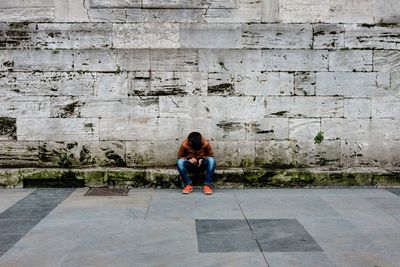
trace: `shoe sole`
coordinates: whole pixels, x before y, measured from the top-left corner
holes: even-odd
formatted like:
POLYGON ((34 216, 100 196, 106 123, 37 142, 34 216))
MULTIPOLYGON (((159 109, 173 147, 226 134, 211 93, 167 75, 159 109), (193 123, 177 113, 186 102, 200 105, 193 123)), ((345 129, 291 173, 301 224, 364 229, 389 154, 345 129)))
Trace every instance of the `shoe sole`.
POLYGON ((205 195, 212 195, 214 193, 210 192, 208 193, 204 192, 205 195))
POLYGON ((188 192, 182 192, 182 194, 188 194, 192 192, 194 190, 192 190, 188 192))

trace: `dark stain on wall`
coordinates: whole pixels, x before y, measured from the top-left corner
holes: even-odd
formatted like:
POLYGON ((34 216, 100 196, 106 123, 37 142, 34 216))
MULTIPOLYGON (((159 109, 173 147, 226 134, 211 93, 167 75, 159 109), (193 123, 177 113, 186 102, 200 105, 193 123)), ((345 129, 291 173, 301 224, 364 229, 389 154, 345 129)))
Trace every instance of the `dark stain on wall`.
POLYGON ((17 140, 17 136, 16 119, 14 118, 4 117, 0 117, 0 137, 2 136, 7 138, 8 139, 13 140, 17 140))
POLYGON ((220 84, 211 86, 208 87, 208 94, 213 95, 230 95, 234 94, 234 85, 231 83, 224 83, 220 84))
POLYGON ((105 153, 106 158, 109 159, 114 162, 116 166, 121 167, 125 167, 127 165, 123 158, 112 150, 110 150, 105 153))

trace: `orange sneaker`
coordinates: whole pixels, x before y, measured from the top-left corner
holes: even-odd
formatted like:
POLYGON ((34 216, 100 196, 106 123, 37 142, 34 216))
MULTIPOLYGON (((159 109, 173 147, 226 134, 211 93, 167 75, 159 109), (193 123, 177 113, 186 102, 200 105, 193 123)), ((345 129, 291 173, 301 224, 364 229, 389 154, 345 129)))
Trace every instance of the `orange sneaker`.
POLYGON ((192 192, 193 190, 193 189, 192 185, 186 185, 182 191, 182 194, 188 194, 192 192))
POLYGON ((211 195, 213 193, 212 189, 209 185, 205 185, 203 189, 204 190, 204 194, 209 195, 211 195))

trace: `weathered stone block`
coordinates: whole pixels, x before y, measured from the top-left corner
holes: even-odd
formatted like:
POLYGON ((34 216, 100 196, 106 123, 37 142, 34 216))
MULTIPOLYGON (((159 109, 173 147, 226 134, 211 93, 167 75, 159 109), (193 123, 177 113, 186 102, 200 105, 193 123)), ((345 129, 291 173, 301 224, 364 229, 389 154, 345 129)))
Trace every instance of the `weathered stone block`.
POLYGON ((159 99, 159 116, 163 118, 164 117, 171 117, 169 118, 178 117, 184 117, 189 118, 189 97, 169 96, 160 96, 159 99))
POLYGON ((400 137, 398 133, 400 132, 400 119, 399 117, 396 117, 392 118, 372 118, 370 121, 369 135, 368 137, 372 140, 382 139, 393 140, 400 140, 400 137))
MULTIPOLYGON (((224 118, 257 118, 264 117, 265 111, 265 99, 262 97, 222 97, 216 96, 216 98, 221 98, 220 103, 222 104, 214 108, 224 109, 224 118)), ((203 115, 213 116, 213 112, 207 112, 203 115)), ((196 110, 194 107, 194 112, 192 117, 196 117, 196 110)))
POLYGON ((54 0, 55 10, 55 17, 54 21, 57 22, 88 22, 89 18, 88 14, 90 11, 87 6, 86 4, 86 0, 74 0, 72 1, 68 0, 69 1, 62 0, 54 0))
MULTIPOLYGON (((154 22, 152 21, 146 21, 142 18, 144 18, 143 14, 145 14, 145 10, 143 9, 125 9, 125 17, 126 15, 125 22, 127 23, 131 23, 154 22)), ((118 19, 122 19, 123 21, 123 18, 120 18, 117 16, 118 19)), ((157 22, 156 20, 155 22, 157 22)))
POLYGON ((397 0, 387 0, 383 1, 375 1, 375 23, 400 23, 400 6, 397 0))
POLYGON ((213 117, 209 118, 196 117, 196 119, 179 118, 179 129, 180 139, 186 138, 190 132, 195 131, 199 131, 206 139, 213 140, 233 140, 242 141, 246 133, 244 125, 241 121, 231 120, 226 120, 213 117))
POLYGON ((13 96, 17 97, 26 96, 43 96, 48 95, 52 96, 63 95, 93 95, 96 87, 96 78, 95 73, 62 72, 61 72, 9 72, 5 73, 0 73, 0 95, 5 96, 13 96))
POLYGON ((138 20, 134 20, 139 16, 132 15, 133 12, 137 13, 137 9, 131 9, 127 11, 127 20, 128 22, 133 20, 137 22, 140 21, 144 22, 157 23, 162 23, 166 22, 173 23, 199 23, 204 21, 204 17, 205 9, 141 9, 141 14, 138 20))
POLYGON ((141 6, 141 0, 105 0, 107 1, 101 0, 90 0, 89 3, 90 8, 140 8, 141 6))
POLYGON ((80 71, 93 71, 114 72, 117 74, 123 71, 131 71, 150 70, 150 58, 148 49, 133 49, 131 50, 83 50, 74 53, 74 69, 80 71))
POLYGON ((0 116, 15 117, 49 117, 50 113, 50 97, 38 97, 35 96, 31 97, 0 97, 0 116))
POLYGON ((364 97, 368 97, 373 95, 374 91, 382 87, 390 85, 390 77, 386 76, 385 78, 378 73, 348 73, 344 72, 328 73, 324 73, 320 72, 322 73, 317 73, 317 77, 316 84, 317 95, 349 96, 356 97, 354 96, 364 97))
POLYGON ((346 24, 345 27, 345 47, 350 48, 360 48, 383 49, 400 49, 400 27, 386 26, 384 27, 382 26, 360 25, 346 24))
POLYGON ((128 74, 126 73, 113 74, 103 73, 97 73, 96 76, 95 95, 102 98, 123 98, 128 96, 128 74))
POLYGON ((150 52, 150 56, 151 70, 154 71, 198 71, 198 54, 197 50, 191 49, 175 49, 177 50, 169 49, 151 49, 150 52))
POLYGON ((39 71, 72 71, 73 67, 73 55, 72 51, 64 50, 59 51, 57 50, 50 51, 50 50, 8 50, 2 51, 3 57, 0 58, 0 70, 30 71, 38 70, 39 71))
POLYGON ((42 23, 37 25, 37 46, 41 48, 50 49, 74 49, 107 48, 111 47, 112 33, 112 24, 96 23, 76 23, 72 24, 58 23, 42 23))
POLYGON ((87 10, 87 16, 88 16, 90 21, 93 22, 115 22, 119 23, 124 22, 128 22, 129 18, 129 22, 140 22, 140 17, 141 17, 140 13, 136 13, 136 12, 133 13, 128 11, 124 9, 91 9, 87 10))
POLYGON ((386 50, 388 51, 374 51, 373 54, 373 65, 374 71, 382 71, 380 72, 389 71, 400 71, 400 51, 386 50))
POLYGON ((208 79, 207 86, 208 84, 207 94, 210 95, 234 95, 236 94, 235 83, 235 75, 234 73, 222 72, 211 72, 209 73, 208 74, 208 79))
POLYGON ((348 99, 344 99, 344 117, 347 118, 370 118, 371 116, 371 98, 352 98, 348 99))
POLYGON ((28 7, 42 7, 51 6, 53 5, 53 1, 51 0, 2 0, 2 2, 0 4, 0 8, 8 8, 17 7, 21 8, 28 7))
MULTIPOLYGON (((400 96, 400 72, 395 72, 391 73, 390 81, 391 87, 390 86, 391 91, 390 93, 397 96, 400 96)), ((385 94, 388 95, 388 93, 385 94)))
POLYGON ((242 39, 243 47, 248 48, 285 48, 292 49, 311 48, 312 44, 312 37, 313 33, 311 24, 242 24, 242 39))
POLYGON ((265 110, 264 97, 235 97, 213 96, 208 96, 206 97, 191 97, 189 101, 189 107, 191 107, 189 110, 189 115, 192 117, 203 117, 226 118, 259 118, 264 116, 265 110))
POLYGON ((99 140, 99 119, 65 118, 17 118, 17 134, 18 140, 37 141, 67 141, 90 140, 99 140))
POLYGON ((361 140, 341 140, 341 164, 345 167, 369 166, 386 167, 390 168, 396 165, 400 156, 400 142, 396 140, 386 140, 382 139, 372 140, 365 139, 361 140))
POLYGON ((290 117, 309 117, 313 118, 320 117, 343 117, 343 99, 339 97, 305 97, 297 96, 295 97, 267 97, 266 114, 267 116, 290 117))
POLYGON ((113 42, 113 47, 121 49, 138 48, 179 48, 179 28, 178 24, 165 23, 161 24, 149 23, 135 23, 133 24, 113 24, 113 30, 112 34, 113 42))
POLYGON ((174 166, 176 162, 177 158, 177 154, 179 147, 181 143, 180 141, 127 141, 126 144, 127 158, 127 162, 128 166, 174 166))
POLYGON ((126 166, 125 153, 125 142, 113 141, 82 141, 58 142, 50 141, 48 142, 39 142, 39 147, 38 152, 41 166, 52 167, 68 167, 80 166, 84 167, 99 166, 122 167, 126 166))
POLYGON ((7 117, 0 117, 0 141, 7 141, 16 140, 17 138, 17 131, 16 120, 15 118, 7 117))
POLYGON ((373 96, 381 96, 398 95, 399 93, 400 92, 396 89, 395 80, 395 76, 396 72, 391 73, 389 72, 378 72, 377 74, 376 85, 377 87, 375 91, 373 91, 373 96))
POLYGON ((199 72, 137 72, 132 74, 130 90, 128 95, 133 96, 151 96, 174 95, 205 95, 207 88, 207 74, 199 72))
POLYGON ((316 94, 316 73, 314 72, 295 72, 294 77, 294 95, 299 96, 311 96, 316 94))
POLYGON ((285 23, 289 23, 320 22, 329 22, 329 0, 279 0, 279 11, 280 21, 285 23))
POLYGON ((204 134, 213 140, 236 140, 241 141, 245 140, 250 141, 259 140, 283 140, 288 138, 288 118, 270 118, 262 119, 252 118, 229 119, 207 118, 197 118, 193 119, 183 118, 179 119, 180 130, 182 134, 182 138, 186 137, 191 131, 198 131, 204 134))
POLYGON ((321 130, 324 134, 324 139, 361 139, 366 138, 369 134, 371 127, 370 123, 371 123, 369 119, 352 119, 334 118, 328 119, 322 119, 321 130))
POLYGON ((372 100, 372 117, 375 118, 396 118, 400 117, 400 97, 388 96, 384 96, 382 97, 373 97, 372 100))
POLYGON ((262 0, 262 22, 278 22, 279 20, 279 0, 262 0))
POLYGON ((341 152, 341 140, 325 140, 318 144, 317 144, 312 140, 300 140, 296 142, 296 146, 298 153, 296 153, 297 163, 301 166, 318 166, 331 165, 335 166, 339 165, 341 152))
POLYGON ((261 1, 245 0, 236 0, 236 9, 230 9, 226 8, 222 9, 216 9, 214 8, 210 9, 206 9, 205 14, 205 21, 208 23, 236 23, 241 22, 239 23, 252 22, 261 22, 261 17, 262 12, 261 1))
POLYGON ((86 98, 84 98, 80 97, 80 98, 68 96, 65 96, 61 97, 55 97, 51 98, 51 117, 62 118, 71 118, 81 117, 81 107, 85 104, 86 98))
POLYGON ((320 119, 304 119, 290 118, 289 121, 289 139, 294 140, 302 140, 314 141, 314 138, 320 131, 321 124, 320 119))
POLYGON ((212 49, 199 49, 199 69, 202 71, 214 72, 237 71, 239 72, 243 70, 250 71, 254 71, 262 69, 260 58, 261 58, 261 50, 234 50, 212 49))
POLYGON ((292 73, 276 72, 236 72, 235 87, 235 92, 240 95, 293 95, 293 82, 294 78, 292 73))
POLYGON ((0 141, 0 167, 27 167, 38 166, 39 161, 38 152, 38 142, 32 142, 10 141, 0 141))
POLYGON ((178 122, 177 118, 159 118, 138 117, 134 118, 104 118, 100 119, 100 140, 118 140, 141 141, 155 141, 176 140, 178 137, 178 122))
POLYGON ((265 118, 261 119, 256 119, 250 120, 248 119, 242 120, 246 132, 245 136, 246 140, 254 140, 258 141, 267 140, 284 140, 288 139, 289 133, 289 124, 287 118, 265 118))
POLYGON ((194 9, 199 8, 209 8, 213 9, 218 8, 236 8, 236 0, 217 0, 213 1, 195 0, 143 0, 143 8, 155 8, 159 9, 164 8, 190 8, 194 9))
POLYGON ((236 142, 228 141, 216 141, 211 144, 213 148, 215 158, 217 162, 217 166, 222 167, 250 167, 254 165, 255 157, 255 141, 234 141, 236 142))
POLYGON ((348 72, 355 71, 372 71, 372 51, 364 50, 344 50, 338 51, 329 52, 329 71, 350 71, 348 72))
POLYGON ((374 8, 375 0, 357 0, 353 1, 341 0, 330 0, 329 4, 330 8, 330 22, 333 23, 373 23, 374 19, 374 8))
POLYGON ((328 52, 321 50, 315 50, 311 51, 307 50, 263 50, 261 59, 263 66, 263 70, 272 71, 324 71, 328 70, 328 52))
POLYGON ((159 113, 159 105, 157 97, 150 97, 142 98, 136 97, 117 99, 113 99, 93 97, 68 98, 64 97, 59 97, 55 98, 52 98, 51 105, 51 111, 52 117, 78 117, 89 118, 98 117, 105 118, 112 117, 110 118, 121 117, 157 117, 159 113))
POLYGON ((25 49, 32 48, 36 46, 36 24, 24 22, 15 22, 13 23, 0 23, 0 49, 12 49, 16 48, 21 49, 25 49))
MULTIPOLYGON (((208 23, 257 23, 261 22, 261 9, 251 8, 239 8, 237 9, 210 9, 206 11, 204 20, 208 23)), ((254 3, 261 3, 258 1, 254 1, 254 3)))
POLYGON ((278 168, 286 167, 291 166, 295 163, 295 142, 286 140, 278 141, 273 140, 271 141, 260 141, 255 144, 256 147, 255 152, 256 150, 255 164, 267 167, 278 168))
POLYGON ((25 21, 34 22, 49 22, 54 20, 54 6, 42 7, 28 7, 23 7, 0 8, 0 22, 27 22, 25 21))
POLYGON ((331 49, 344 48, 344 40, 345 32, 344 25, 338 24, 314 24, 313 27, 313 49, 331 49))
POLYGON ((239 24, 181 24, 179 27, 179 40, 181 48, 241 48, 241 32, 239 24))

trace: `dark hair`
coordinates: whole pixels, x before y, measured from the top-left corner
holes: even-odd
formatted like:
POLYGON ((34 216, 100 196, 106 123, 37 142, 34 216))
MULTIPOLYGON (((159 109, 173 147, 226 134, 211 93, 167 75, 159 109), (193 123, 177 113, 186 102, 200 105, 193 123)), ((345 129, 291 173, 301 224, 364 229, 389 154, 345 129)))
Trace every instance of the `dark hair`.
POLYGON ((194 150, 199 150, 202 146, 202 137, 200 133, 198 132, 192 132, 188 135, 188 139, 191 146, 194 150))

